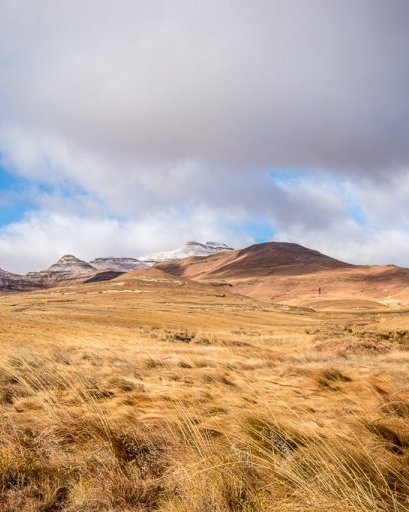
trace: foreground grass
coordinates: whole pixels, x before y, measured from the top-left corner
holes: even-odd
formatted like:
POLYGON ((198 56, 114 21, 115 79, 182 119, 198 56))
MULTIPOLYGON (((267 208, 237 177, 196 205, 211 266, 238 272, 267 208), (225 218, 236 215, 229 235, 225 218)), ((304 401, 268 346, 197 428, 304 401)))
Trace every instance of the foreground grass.
POLYGON ((393 319, 367 315, 305 314, 301 315, 274 313, 255 303, 193 290, 182 299, 165 286, 155 298, 129 297, 80 295, 70 303, 30 294, 4 299, 1 322, 0 391, 0 511, 48 511, 285 512, 289 511, 400 512, 409 510, 409 394, 407 383, 409 356, 402 314, 396 320, 399 329, 395 333, 393 319))

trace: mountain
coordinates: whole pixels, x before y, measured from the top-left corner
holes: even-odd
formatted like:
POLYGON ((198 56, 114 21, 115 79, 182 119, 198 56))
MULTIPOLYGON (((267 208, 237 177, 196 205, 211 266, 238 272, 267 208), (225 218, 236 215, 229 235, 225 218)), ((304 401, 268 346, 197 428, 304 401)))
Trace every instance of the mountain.
POLYGON ((44 287, 48 287, 83 282, 95 275, 98 271, 94 266, 72 255, 64 255, 57 262, 45 270, 37 272, 29 272, 25 277, 31 284, 33 288, 44 287))
POLYGON ((88 263, 72 255, 64 255, 54 264, 43 272, 55 273, 76 274, 87 273, 95 271, 95 267, 88 263))
POLYGON ((291 243, 270 242, 268 243, 256 244, 241 250, 234 250, 202 258, 190 258, 182 260, 158 264, 158 267, 173 274, 190 278, 204 278, 229 279, 263 277, 274 275, 296 275, 310 273, 325 269, 348 268, 353 266, 297 244, 291 243))
POLYGON ((13 274, 0 269, 0 291, 27 291, 45 288, 90 282, 104 281, 113 279, 124 273, 137 268, 146 268, 146 265, 133 258, 99 258, 93 261, 92 264, 82 260, 72 255, 66 255, 61 257, 58 261, 46 269, 38 272, 30 272, 24 275, 13 274))
POLYGON ((72 255, 64 255, 55 263, 46 269, 38 272, 30 272, 25 275, 14 274, 0 269, 0 291, 25 291, 79 283, 104 281, 113 279, 123 273, 150 267, 159 261, 175 260, 189 256, 205 256, 223 251, 233 251, 225 244, 210 242, 203 244, 195 242, 187 242, 181 248, 171 251, 148 255, 143 260, 129 257, 107 257, 97 258, 88 263, 72 255))
POLYGON ((128 272, 137 269, 141 268, 145 268, 148 266, 146 264, 135 258, 111 257, 107 257, 103 258, 98 258, 91 261, 90 265, 99 270, 122 272, 128 272))
POLYGON ((158 263, 156 267, 174 275, 204 282, 208 281, 218 285, 229 285, 236 292, 256 299, 270 302, 310 306, 321 308, 400 306, 409 305, 409 270, 393 266, 356 266, 335 259, 297 244, 272 242, 271 243, 257 244, 244 249, 202 258, 189 258, 179 261, 158 263))
POLYGON ((233 249, 225 244, 214 242, 207 242, 204 244, 193 241, 188 241, 181 247, 172 251, 168 251, 149 254, 143 257, 140 257, 139 260, 148 265, 153 265, 156 263, 166 261, 173 261, 189 257, 202 257, 223 252, 233 251, 233 249))
POLYGON ((88 263, 79 259, 72 255, 65 255, 54 264, 45 270, 37 272, 30 272, 25 275, 14 274, 0 269, 0 291, 27 291, 74 283, 81 283, 94 276, 98 273, 97 269, 88 263))
POLYGON ((25 276, 8 272, 0 268, 0 290, 5 291, 18 291, 31 290, 33 287, 29 280, 26 279, 25 276))
POLYGON ((90 284, 115 279, 122 274, 126 280, 136 272, 142 273, 153 264, 156 270, 181 278, 221 287, 223 293, 232 292, 267 302, 292 306, 305 306, 324 309, 333 308, 339 309, 393 307, 409 307, 409 269, 392 266, 358 266, 349 264, 297 244, 274 242, 254 245, 240 250, 235 250, 225 245, 212 242, 205 243, 188 242, 179 249, 150 255, 141 260, 134 258, 98 258, 89 263, 70 255, 65 255, 47 269, 39 272, 30 272, 24 276, 0 270, 0 292, 25 291, 83 283, 90 284))

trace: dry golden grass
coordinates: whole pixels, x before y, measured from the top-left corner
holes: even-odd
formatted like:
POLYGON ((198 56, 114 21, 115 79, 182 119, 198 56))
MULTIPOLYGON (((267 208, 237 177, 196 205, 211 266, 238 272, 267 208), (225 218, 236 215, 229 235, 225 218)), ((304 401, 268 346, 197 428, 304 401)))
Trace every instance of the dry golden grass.
POLYGON ((164 277, 161 273, 139 273, 115 281, 0 297, 0 403, 1 425, 0 450, 0 511, 50 511, 283 512, 295 511, 398 512, 409 511, 409 337, 409 315, 405 313, 283 311, 212 287, 164 277))

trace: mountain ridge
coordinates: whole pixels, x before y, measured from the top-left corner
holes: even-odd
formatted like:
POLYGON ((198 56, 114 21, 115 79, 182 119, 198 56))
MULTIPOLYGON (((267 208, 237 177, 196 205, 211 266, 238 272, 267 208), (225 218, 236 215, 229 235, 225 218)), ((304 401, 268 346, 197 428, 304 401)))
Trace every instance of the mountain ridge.
POLYGON ((304 247, 298 244, 287 242, 269 242, 265 243, 255 244, 248 247, 227 253, 222 253, 202 258, 193 258, 171 263, 157 263, 158 267, 181 276, 193 278, 205 272, 206 276, 224 277, 233 278, 250 272, 254 275, 268 275, 280 273, 299 273, 312 272, 326 268, 346 268, 356 266, 322 254, 318 251, 304 247))
POLYGON ((319 308, 361 307, 377 308, 387 306, 409 306, 409 270, 392 265, 376 266, 355 265, 341 261, 315 250, 291 242, 269 242, 235 250, 224 244, 209 242, 202 244, 195 242, 187 242, 180 249, 159 253, 163 261, 152 261, 148 264, 136 258, 104 257, 87 262, 72 255, 65 255, 46 269, 38 272, 29 272, 25 276, 0 270, 0 289, 3 293, 27 291, 75 284, 90 283, 115 279, 122 275, 131 278, 133 272, 145 272, 149 275, 159 271, 178 278, 221 286, 227 285, 231 291, 265 302, 319 308))
POLYGON ((7 291, 26 291, 78 283, 112 279, 123 273, 135 270, 149 268, 159 261, 167 261, 185 257, 185 255, 206 255, 233 249, 222 243, 212 242, 201 243, 193 241, 188 241, 181 247, 174 250, 152 254, 146 262, 139 258, 127 257, 104 257, 96 258, 88 262, 70 254, 63 255, 54 263, 44 270, 29 272, 23 275, 0 270, 0 290, 7 291))
POLYGON ((201 258, 189 258, 179 261, 158 263, 156 267, 181 278, 232 286, 235 292, 261 301, 322 308, 323 307, 382 307, 386 305, 409 306, 409 269, 388 265, 381 266, 355 265, 341 261, 300 245, 286 242, 269 242, 262 244, 255 244, 249 247, 228 253, 223 253, 201 258))

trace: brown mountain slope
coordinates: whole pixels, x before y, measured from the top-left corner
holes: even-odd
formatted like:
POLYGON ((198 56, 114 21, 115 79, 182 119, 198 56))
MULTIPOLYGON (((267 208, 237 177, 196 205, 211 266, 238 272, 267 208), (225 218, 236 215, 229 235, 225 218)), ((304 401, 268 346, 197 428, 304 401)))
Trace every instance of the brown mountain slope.
POLYGON ((226 278, 230 279, 260 276, 262 277, 274 275, 299 275, 312 273, 326 269, 333 269, 350 268, 354 266, 327 256, 317 251, 309 249, 297 244, 291 243, 269 242, 271 243, 256 244, 244 249, 221 253, 203 258, 199 257, 188 258, 181 260, 157 264, 156 267, 176 275, 192 278, 226 278))
POLYGON ((113 280, 0 296, 0 412, 1 416, 0 481, 0 511, 163 512, 303 512, 408 512, 409 494, 409 413, 408 409, 409 339, 409 312, 321 312, 272 306, 208 284, 185 280, 153 269, 125 274, 113 280))
POLYGON ((405 306, 409 304, 409 270, 393 266, 356 266, 342 262, 296 244, 271 242, 273 243, 258 244, 245 249, 203 258, 189 258, 184 260, 159 264, 157 268, 179 276, 196 280, 224 283, 233 286, 235 292, 265 301, 326 308, 331 307, 355 307, 405 306))

